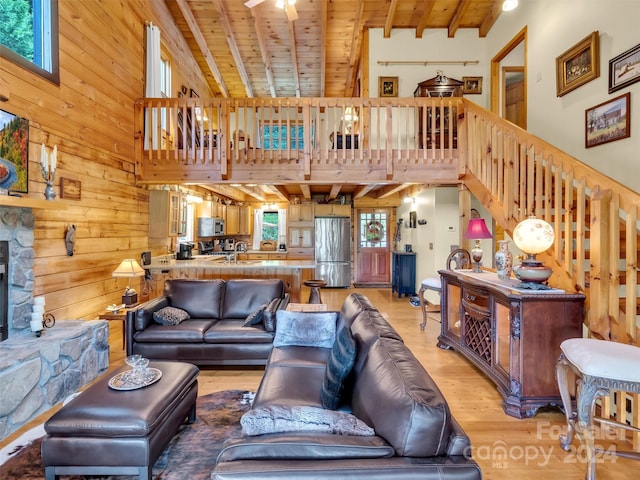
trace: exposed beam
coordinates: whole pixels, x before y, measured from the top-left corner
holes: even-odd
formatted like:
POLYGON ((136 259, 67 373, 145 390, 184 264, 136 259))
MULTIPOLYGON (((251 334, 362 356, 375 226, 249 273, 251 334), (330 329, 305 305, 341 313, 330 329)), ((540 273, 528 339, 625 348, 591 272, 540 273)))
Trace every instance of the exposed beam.
POLYGON ((301 95, 300 82, 300 78, 298 66, 297 50, 297 46, 295 32, 295 22, 289 20, 288 24, 288 28, 290 41, 290 45, 291 59, 293 68, 292 71, 294 84, 295 96, 299 99, 301 95))
POLYGON ((277 196, 280 200, 285 201, 289 201, 289 197, 288 193, 285 188, 281 186, 271 185, 263 185, 258 185, 265 193, 277 196))
POLYGON ((239 190, 256 199, 263 202, 267 200, 267 199, 263 192, 260 188, 256 186, 240 185, 236 185, 232 185, 239 190))
POLYGON ((231 198, 237 201, 246 201, 246 194, 243 192, 227 184, 202 184, 201 187, 209 190, 219 195, 226 197, 231 198))
POLYGON ((371 183, 369 184, 360 186, 355 189, 352 194, 352 198, 355 199, 361 198, 367 195, 371 190, 375 189, 378 185, 379 184, 371 183))
POLYGON ((471 0, 461 0, 458 4, 456 11, 449 25, 448 30, 448 37, 453 38, 461 24, 461 21, 466 11, 470 6, 471 0))
POLYGON ((267 47, 266 39, 261 25, 264 24, 264 19, 260 12, 260 5, 251 9, 251 13, 254 19, 254 28, 256 32, 256 37, 259 45, 262 61, 265 67, 265 72, 271 95, 274 99, 276 97, 276 93, 273 75, 273 70, 269 53, 267 47))
POLYGON ((349 63, 347 70, 345 90, 344 93, 345 97, 349 97, 353 95, 355 81, 357 74, 357 68, 359 61, 361 46, 362 42, 363 22, 364 0, 359 0, 358 8, 353 27, 351 47, 349 63))
POLYGON ((482 22, 479 28, 479 37, 486 37, 489 31, 497 20, 502 12, 502 8, 503 0, 494 0, 493 4, 491 8, 482 22))
POLYGON ((331 200, 336 199, 341 190, 342 186, 341 184, 333 184, 330 191, 328 199, 331 200))
POLYGON ((382 199, 390 196, 408 187, 410 184, 396 184, 392 185, 388 185, 382 188, 373 195, 378 199, 382 199))
POLYGON ((427 0, 424 5, 424 10, 421 18, 416 29, 416 38, 422 38, 422 34, 427 25, 436 1, 437 0, 427 0))
POLYGON ((393 26, 393 22, 395 15, 396 10, 398 6, 398 0, 391 0, 385 21, 383 37, 386 38, 390 38, 391 31, 393 26))
POLYGON ((311 198, 311 194, 310 187, 308 184, 301 184, 300 187, 302 193, 304 198, 308 200, 312 199, 311 198))
POLYGON ((218 14, 220 22, 227 38, 227 43, 229 47, 245 89, 248 98, 254 97, 250 81, 237 45, 229 19, 222 0, 213 0, 214 6, 218 14))
POLYGON ((224 80, 211 51, 208 47, 205 39, 191 10, 188 5, 186 0, 176 0, 176 2, 207 64, 224 98, 229 98, 230 96, 229 91, 224 80))

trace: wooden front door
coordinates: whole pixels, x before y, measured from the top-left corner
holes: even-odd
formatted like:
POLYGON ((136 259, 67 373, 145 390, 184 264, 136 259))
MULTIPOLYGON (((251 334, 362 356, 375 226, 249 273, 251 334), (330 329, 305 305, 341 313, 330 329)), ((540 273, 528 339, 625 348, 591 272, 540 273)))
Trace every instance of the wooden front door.
POLYGON ((386 284, 390 283, 390 212, 385 209, 360 209, 357 216, 357 264, 356 283, 365 284, 377 283, 386 284))

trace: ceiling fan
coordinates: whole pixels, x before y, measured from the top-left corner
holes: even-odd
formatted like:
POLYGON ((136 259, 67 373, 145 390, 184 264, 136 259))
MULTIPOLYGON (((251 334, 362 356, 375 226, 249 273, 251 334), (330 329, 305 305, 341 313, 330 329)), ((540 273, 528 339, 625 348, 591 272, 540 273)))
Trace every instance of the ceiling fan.
MULTIPOLYGON (((298 15, 297 11, 295 7, 296 0, 275 0, 275 3, 278 8, 284 9, 287 15, 288 21, 292 22, 298 19, 298 15)), ((249 0, 244 3, 244 5, 249 8, 253 8, 258 5, 262 3, 267 0, 249 0)))

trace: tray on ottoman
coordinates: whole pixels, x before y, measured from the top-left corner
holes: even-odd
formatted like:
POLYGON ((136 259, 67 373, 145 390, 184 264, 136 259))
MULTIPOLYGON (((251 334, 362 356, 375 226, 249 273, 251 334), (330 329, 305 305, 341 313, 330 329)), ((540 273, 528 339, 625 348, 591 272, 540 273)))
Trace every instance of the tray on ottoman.
POLYGON ((152 465, 187 418, 191 424, 195 419, 195 403, 197 395, 197 384, 198 368, 189 363, 156 361, 149 364, 149 368, 155 368, 162 372, 161 379, 145 388, 124 391, 111 389, 108 384, 113 375, 130 368, 124 367, 118 371, 108 373, 55 413, 45 424, 46 435, 42 442, 42 458, 46 480, 54 480, 60 475, 138 475, 141 480, 151 480, 152 465))

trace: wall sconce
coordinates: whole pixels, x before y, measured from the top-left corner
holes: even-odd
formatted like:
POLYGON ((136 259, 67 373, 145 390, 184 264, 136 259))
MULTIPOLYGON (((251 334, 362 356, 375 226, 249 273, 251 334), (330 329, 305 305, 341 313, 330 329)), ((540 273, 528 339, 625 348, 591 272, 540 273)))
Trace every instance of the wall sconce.
POLYGON ((544 220, 538 219, 532 216, 518 224, 513 231, 513 240, 517 247, 528 255, 520 265, 513 268, 514 275, 523 282, 522 287, 526 288, 543 289, 542 284, 546 282, 552 273, 552 269, 543 265, 540 261, 536 260, 536 254, 541 253, 547 250, 553 245, 555 238, 555 234, 552 226, 544 220))
POLYGON ((468 228, 466 232, 464 238, 470 240, 475 240, 475 245, 471 252, 471 256, 474 263, 473 268, 473 273, 482 273, 480 266, 480 262, 482 258, 483 252, 480 246, 480 239, 485 239, 492 238, 492 235, 489 231, 483 218, 473 218, 469 220, 468 228))
MULTIPOLYGON (((132 278, 144 276, 145 272, 135 259, 124 259, 112 274, 112 277, 121 278, 132 278)), ((128 284, 122 297, 122 303, 127 307, 135 306, 138 302, 137 292, 128 286, 128 284)))
POLYGON ((355 124, 359 119, 356 109, 353 107, 345 107, 345 109, 341 119, 343 123, 344 129, 344 134, 351 134, 355 124))

